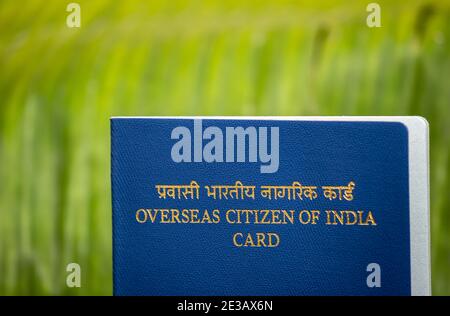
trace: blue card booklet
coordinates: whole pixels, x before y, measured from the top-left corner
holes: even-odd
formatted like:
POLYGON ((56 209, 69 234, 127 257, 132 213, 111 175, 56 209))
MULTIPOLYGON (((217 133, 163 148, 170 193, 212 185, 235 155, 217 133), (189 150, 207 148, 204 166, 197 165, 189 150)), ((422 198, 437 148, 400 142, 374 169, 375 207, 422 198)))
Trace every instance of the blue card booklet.
POLYGON ((113 117, 111 121, 111 139, 114 295, 213 295, 218 296, 267 295, 430 295, 428 147, 428 125, 421 117, 113 117))

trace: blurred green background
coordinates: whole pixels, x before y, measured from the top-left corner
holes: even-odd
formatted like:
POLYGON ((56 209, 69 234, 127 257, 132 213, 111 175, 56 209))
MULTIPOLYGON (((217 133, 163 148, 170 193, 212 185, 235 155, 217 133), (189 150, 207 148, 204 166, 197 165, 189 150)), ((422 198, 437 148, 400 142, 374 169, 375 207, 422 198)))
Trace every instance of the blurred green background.
POLYGON ((431 164, 432 294, 450 294, 450 80, 450 3, 445 1, 377 1, 381 6, 382 28, 366 27, 368 1, 229 1, 113 1, 99 0, 77 1, 81 6, 81 28, 67 28, 66 23, 68 1, 59 0, 23 2, 0 0, 0 295, 44 294, 69 295, 92 294, 108 295, 112 293, 110 166, 109 116, 117 115, 422 115, 430 122, 431 164), (77 261, 82 267, 82 288, 66 288, 66 264, 77 261))

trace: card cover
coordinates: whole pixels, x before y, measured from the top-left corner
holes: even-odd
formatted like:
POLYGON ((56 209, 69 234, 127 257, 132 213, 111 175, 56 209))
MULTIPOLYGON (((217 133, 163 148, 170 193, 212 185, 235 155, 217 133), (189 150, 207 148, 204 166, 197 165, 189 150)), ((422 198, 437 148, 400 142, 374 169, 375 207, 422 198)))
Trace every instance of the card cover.
MULTIPOLYGON (((417 209, 418 202, 410 198, 427 192, 427 178, 417 182, 424 190, 411 189, 411 156, 421 144, 410 140, 414 131, 401 120, 352 118, 210 118, 206 117, 176 118, 133 118, 120 117, 111 119, 114 295, 398 295, 427 294, 429 283, 427 222, 412 218, 412 214, 421 214, 417 218, 427 218, 427 208, 417 209)), ((426 171, 425 160, 418 167, 426 171)))

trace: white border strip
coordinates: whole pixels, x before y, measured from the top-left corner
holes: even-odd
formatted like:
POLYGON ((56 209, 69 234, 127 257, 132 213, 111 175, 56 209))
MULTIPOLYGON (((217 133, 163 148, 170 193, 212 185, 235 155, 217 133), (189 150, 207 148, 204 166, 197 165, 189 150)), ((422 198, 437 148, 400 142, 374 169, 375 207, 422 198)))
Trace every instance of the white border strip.
POLYGON ((430 249, 429 186, 429 162, 428 133, 428 123, 425 118, 418 116, 300 116, 205 116, 150 116, 146 117, 138 116, 130 117, 117 116, 110 119, 130 119, 134 118, 149 119, 202 119, 271 120, 314 121, 358 121, 399 122, 404 124, 407 128, 408 132, 409 164, 409 184, 410 206, 410 246, 411 268, 411 294, 414 296, 431 295, 430 249))

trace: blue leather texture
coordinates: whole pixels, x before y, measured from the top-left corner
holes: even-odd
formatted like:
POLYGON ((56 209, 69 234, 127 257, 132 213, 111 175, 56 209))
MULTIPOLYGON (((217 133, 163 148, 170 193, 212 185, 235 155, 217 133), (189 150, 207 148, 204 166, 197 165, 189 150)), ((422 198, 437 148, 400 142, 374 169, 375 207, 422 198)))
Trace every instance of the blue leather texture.
POLYGON ((111 138, 114 295, 399 295, 411 295, 408 150, 408 134, 405 125, 397 122, 262 120, 224 119, 202 119, 203 129, 213 125, 222 129, 229 127, 279 127, 279 167, 276 173, 260 173, 260 163, 209 163, 205 162, 175 163, 171 157, 171 150, 176 140, 171 139, 171 130, 182 125, 193 131, 194 119, 160 118, 112 118, 111 123, 111 138), (295 180, 304 185, 318 186, 318 197, 313 200, 263 199, 256 189, 256 199, 213 199, 206 196, 204 185, 233 184, 237 181, 254 186, 292 184, 295 180), (295 224, 228 224, 224 213, 230 209, 269 210, 320 210, 320 222, 315 225, 301 224, 296 217, 295 224), (220 224, 176 223, 139 223, 135 217, 138 209, 179 209, 220 210, 220 224), (371 211, 376 221, 376 225, 325 225, 325 210, 352 210, 371 211), (200 199, 164 199, 159 197, 154 186, 162 184, 190 184, 194 179, 200 186, 200 199), (251 234, 271 232, 279 235, 280 241, 278 247, 235 247, 232 238, 238 232, 251 234), (355 184, 353 200, 325 199, 322 194, 321 186, 347 185, 352 180, 355 184), (381 269, 381 287, 368 287, 367 280, 369 273, 366 269, 370 263, 377 263, 381 269))

